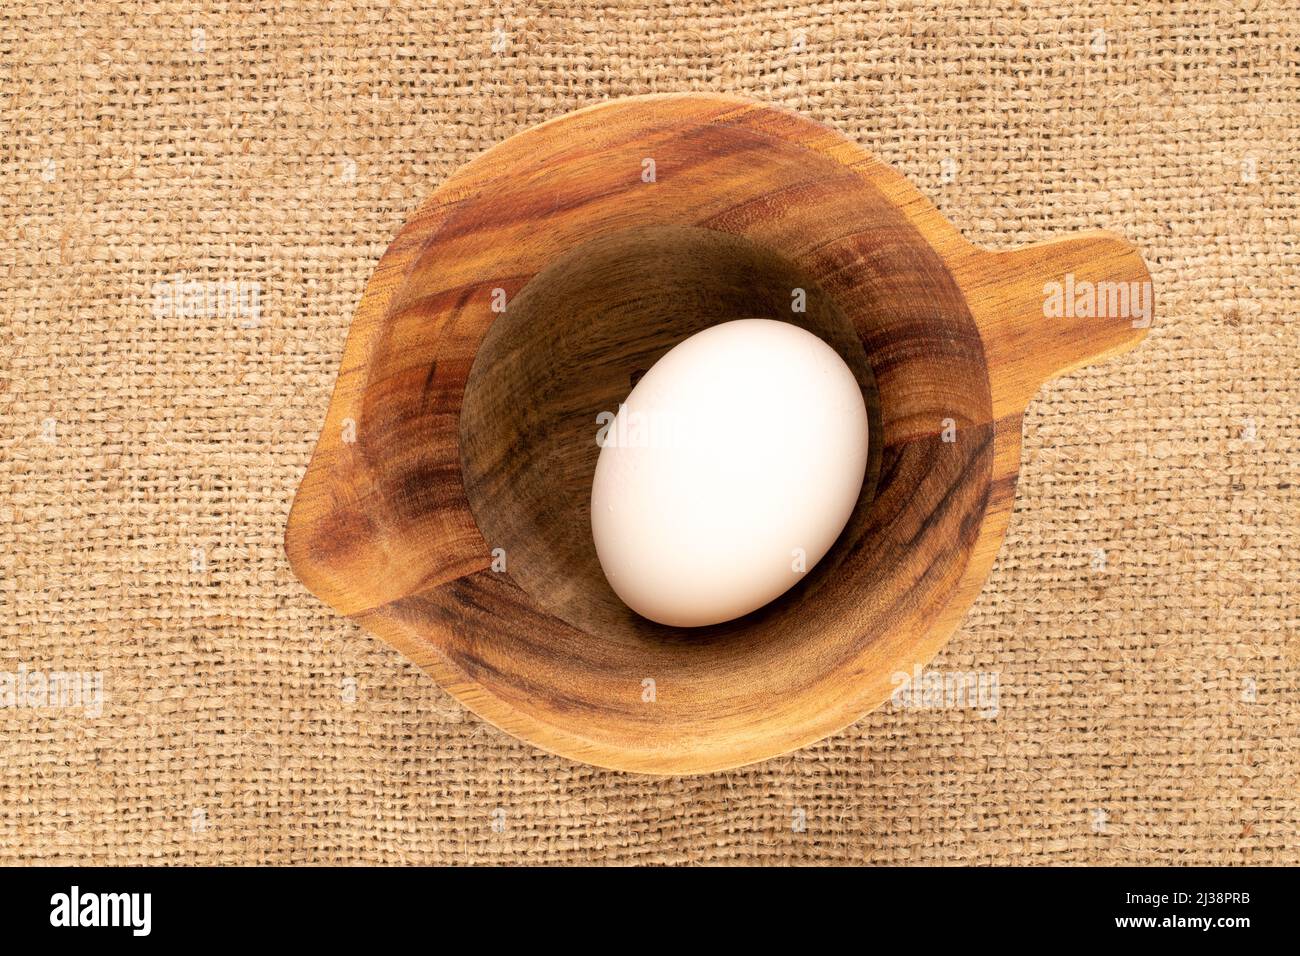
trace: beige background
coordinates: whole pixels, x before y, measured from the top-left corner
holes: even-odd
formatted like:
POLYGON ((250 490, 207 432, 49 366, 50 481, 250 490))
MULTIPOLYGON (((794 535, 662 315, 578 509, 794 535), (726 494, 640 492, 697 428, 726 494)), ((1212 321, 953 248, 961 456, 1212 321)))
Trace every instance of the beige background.
POLYGON ((4 4, 0 202, 0 668, 103 671, 105 712, 0 708, 0 862, 604 862, 1299 863, 1300 672, 1297 666, 1297 342, 1300 35, 1287 3, 998 3, 570 3, 529 8, 452 2, 382 4, 313 2, 4 4), (1017 509, 991 581, 935 667, 1000 673, 1000 713, 884 709, 822 744, 754 768, 699 778, 654 780, 601 771, 538 753, 478 721, 397 654, 323 607, 293 579, 280 545, 284 519, 322 419, 348 324, 370 270, 407 213, 461 162, 528 125, 609 96, 672 90, 723 90, 786 105, 839 128, 909 175, 973 241, 1004 247, 1097 225, 1120 231, 1143 249, 1157 285, 1158 325, 1138 352, 1049 385, 1029 408, 1017 509), (152 286, 169 279, 261 283, 261 326, 243 329, 236 314, 178 318, 153 314, 152 286))

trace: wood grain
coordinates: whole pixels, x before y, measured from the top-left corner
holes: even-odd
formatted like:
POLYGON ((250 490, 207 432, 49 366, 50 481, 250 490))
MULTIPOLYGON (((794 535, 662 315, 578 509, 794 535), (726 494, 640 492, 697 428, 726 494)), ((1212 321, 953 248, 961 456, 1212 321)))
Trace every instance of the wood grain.
POLYGON ((521 133, 484 154, 439 187, 401 231, 375 270, 354 321, 321 438, 291 511, 285 545, 295 571, 314 593, 409 655, 472 711, 541 748, 601 766, 651 773, 704 773, 772 757, 834 733, 888 699, 901 674, 928 663, 959 622, 991 568, 1012 508, 1024 405, 1047 377, 1135 345, 1144 333, 1128 315, 1048 318, 1043 288, 1055 281, 1150 282, 1141 258, 1125 243, 1102 232, 1007 252, 982 251, 964 240, 907 181, 836 132, 785 110, 715 95, 666 95, 615 101, 568 115, 521 133), (781 599, 737 621, 702 629, 673 629, 639 619, 613 596, 594 557, 588 511, 598 412, 615 410, 638 374, 676 342, 709 324, 752 315, 796 322, 828 340, 855 372, 872 413, 872 462, 856 511, 832 551, 781 599), (791 312, 791 290, 806 290, 807 312, 791 312), (504 549, 506 570, 492 570, 493 549, 504 549), (654 182, 642 180, 645 159, 654 159, 654 182))

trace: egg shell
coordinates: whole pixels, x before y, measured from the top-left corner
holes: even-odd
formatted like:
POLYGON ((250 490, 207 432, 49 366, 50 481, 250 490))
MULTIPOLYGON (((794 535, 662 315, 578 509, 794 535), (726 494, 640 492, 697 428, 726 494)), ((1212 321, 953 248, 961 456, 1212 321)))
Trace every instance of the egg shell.
POLYGON ((720 323, 683 340, 649 369, 597 437, 602 446, 593 480, 591 504, 592 533, 599 562, 612 588, 629 607, 648 619, 672 626, 695 627, 731 620, 764 606, 800 581, 829 550, 855 509, 866 471, 869 427, 863 395, 850 369, 828 344, 795 324, 767 319, 744 319, 720 323))

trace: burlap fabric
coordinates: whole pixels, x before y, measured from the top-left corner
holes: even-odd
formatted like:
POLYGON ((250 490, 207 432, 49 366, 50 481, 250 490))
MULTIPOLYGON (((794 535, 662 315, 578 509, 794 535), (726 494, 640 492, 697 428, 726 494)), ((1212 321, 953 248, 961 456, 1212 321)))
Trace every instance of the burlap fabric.
POLYGON ((856 863, 1296 863, 1300 680, 1297 670, 1297 343, 1300 36, 1289 4, 901 3, 572 3, 539 9, 466 3, 263 3, 7 3, 0 12, 3 311, 0 458, 0 664, 13 691, 0 713, 0 862, 253 863, 829 862, 856 863), (996 717, 968 707, 886 707, 822 745, 742 771, 666 781, 605 772, 542 754, 480 722, 394 651, 321 605, 292 577, 280 543, 291 496, 308 460, 362 285, 405 215, 452 170, 488 146, 534 123, 609 96, 673 90, 725 90, 792 107, 842 130, 906 173, 973 241, 1004 247, 1099 225, 1123 233, 1141 247, 1156 279, 1158 324, 1139 351, 1051 384, 1027 410, 1022 480, 1010 532, 988 585, 935 668, 999 676, 996 717), (102 714, 54 694, 51 673, 102 674, 102 714))

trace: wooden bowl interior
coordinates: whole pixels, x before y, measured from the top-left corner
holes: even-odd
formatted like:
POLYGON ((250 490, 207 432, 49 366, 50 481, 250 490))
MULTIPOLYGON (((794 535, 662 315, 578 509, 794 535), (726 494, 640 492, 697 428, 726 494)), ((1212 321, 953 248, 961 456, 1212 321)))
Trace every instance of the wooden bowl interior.
POLYGON ((600 641, 675 645, 681 654, 698 660, 710 643, 741 640, 756 645, 775 639, 797 643, 807 623, 800 608, 841 564, 849 549, 837 547, 783 598, 739 620, 705 628, 673 628, 651 622, 628 610, 605 580, 593 545, 589 508, 593 474, 600 449, 595 441, 601 412, 614 413, 641 375, 678 342, 714 324, 749 316, 789 321, 818 335, 835 349, 858 378, 874 434, 867 474, 846 543, 856 539, 874 491, 881 458, 879 402, 869 362, 851 323, 811 277, 777 254, 743 238, 698 228, 637 227, 577 248, 532 279, 488 331, 470 372, 460 418, 461 463, 467 499, 486 542, 505 551, 507 572, 545 610, 600 641), (807 309, 796 313, 792 307, 796 288, 806 297, 807 309))

